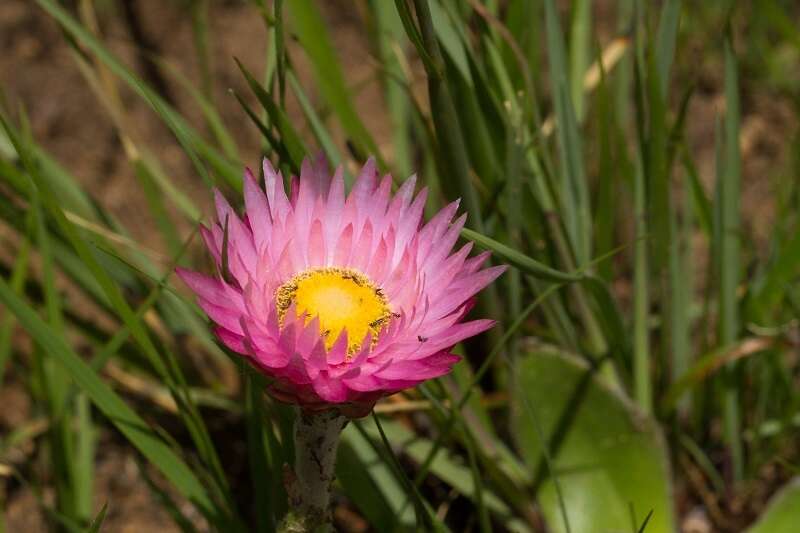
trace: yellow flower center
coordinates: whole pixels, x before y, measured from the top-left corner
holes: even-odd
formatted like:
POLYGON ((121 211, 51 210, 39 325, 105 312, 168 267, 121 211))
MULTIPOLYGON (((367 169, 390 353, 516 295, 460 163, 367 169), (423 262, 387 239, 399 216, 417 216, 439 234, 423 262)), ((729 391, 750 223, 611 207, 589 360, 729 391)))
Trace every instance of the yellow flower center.
POLYGON ((348 337, 347 354, 352 354, 358 351, 367 332, 372 332, 372 344, 376 342, 381 329, 391 316, 385 297, 366 276, 354 270, 328 267, 301 272, 279 287, 276 294, 276 303, 281 324, 289 307, 295 302, 298 316, 306 315, 306 325, 315 317, 319 318, 320 330, 325 340, 325 347, 330 350, 342 331, 346 329, 348 337))

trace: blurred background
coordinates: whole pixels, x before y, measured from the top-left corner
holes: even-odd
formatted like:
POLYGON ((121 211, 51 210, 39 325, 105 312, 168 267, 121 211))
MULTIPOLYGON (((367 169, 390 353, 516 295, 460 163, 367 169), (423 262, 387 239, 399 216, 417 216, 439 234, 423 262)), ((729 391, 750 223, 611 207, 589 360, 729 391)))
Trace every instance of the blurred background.
POLYGON ((215 344, 190 296, 170 274, 177 263, 211 272, 211 263, 195 235, 198 222, 209 222, 213 184, 240 206, 241 170, 267 156, 291 174, 304 154, 322 152, 353 175, 369 154, 399 181, 415 171, 432 190, 429 213, 459 196, 478 245, 514 267, 478 304, 479 313, 501 320, 501 328, 458 350, 466 357, 453 377, 385 400, 376 409, 391 444, 385 447, 373 417, 349 427, 341 455, 334 520, 341 531, 441 530, 464 531, 792 531, 800 521, 798 361, 800 166, 800 6, 790 0, 696 2, 619 0, 323 1, 301 0, 2 0, 0 9, 0 272, 3 277, 0 334, 0 531, 64 530, 141 531, 271 530, 284 509, 280 467, 291 455, 290 410, 261 396, 259 378, 215 344), (133 413, 153 427, 132 438, 119 424, 133 413), (169 471, 177 457, 188 473, 169 471), (209 489, 205 502, 191 478, 209 489), (90 363, 78 369, 71 356, 90 363))

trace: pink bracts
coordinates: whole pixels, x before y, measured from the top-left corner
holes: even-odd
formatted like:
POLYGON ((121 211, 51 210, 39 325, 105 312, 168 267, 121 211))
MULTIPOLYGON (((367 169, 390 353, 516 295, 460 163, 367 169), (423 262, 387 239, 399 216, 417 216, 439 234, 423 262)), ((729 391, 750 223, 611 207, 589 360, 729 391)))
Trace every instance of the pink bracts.
POLYGON ((216 190, 217 221, 210 229, 202 228, 203 237, 218 266, 218 274, 212 277, 179 268, 178 274, 196 294, 198 303, 216 325, 215 333, 226 346, 245 357, 271 379, 270 390, 275 398, 316 410, 335 404, 356 415, 365 414, 379 398, 447 373, 459 358, 449 352, 456 343, 491 328, 493 320, 462 321, 476 294, 506 270, 503 266, 481 269, 489 253, 468 258, 472 242, 451 253, 467 215, 454 219, 459 202, 452 202, 423 226, 426 189, 414 196, 415 177, 409 178, 393 196, 391 175, 379 180, 373 160, 366 162, 349 195, 345 194, 341 167, 331 178, 323 163, 304 162, 299 179, 293 176, 290 197, 285 196, 282 176, 264 160, 265 189, 261 189, 249 168, 244 177, 245 214, 242 220, 216 190), (227 229, 227 273, 222 272, 226 225, 227 229))

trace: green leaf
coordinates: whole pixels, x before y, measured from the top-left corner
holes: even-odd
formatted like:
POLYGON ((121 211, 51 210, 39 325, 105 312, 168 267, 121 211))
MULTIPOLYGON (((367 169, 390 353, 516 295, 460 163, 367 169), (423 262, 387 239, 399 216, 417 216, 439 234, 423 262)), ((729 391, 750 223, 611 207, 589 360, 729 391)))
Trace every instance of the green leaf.
POLYGON ((674 532, 676 528, 674 515, 668 459, 661 431, 653 420, 645 416, 626 399, 602 384, 589 366, 567 355, 541 350, 520 358, 517 368, 517 387, 515 391, 512 429, 523 458, 534 471, 538 500, 551 532, 569 531, 563 522, 556 491, 560 488, 571 531, 586 533, 631 530, 631 508, 639 525, 650 510, 654 511, 647 528, 648 533, 674 532), (547 472, 543 442, 547 445, 554 472, 547 472))
POLYGON ((800 477, 795 477, 780 490, 777 494, 772 497, 762 515, 752 527, 748 529, 746 533, 792 533, 796 532, 800 523, 800 477))

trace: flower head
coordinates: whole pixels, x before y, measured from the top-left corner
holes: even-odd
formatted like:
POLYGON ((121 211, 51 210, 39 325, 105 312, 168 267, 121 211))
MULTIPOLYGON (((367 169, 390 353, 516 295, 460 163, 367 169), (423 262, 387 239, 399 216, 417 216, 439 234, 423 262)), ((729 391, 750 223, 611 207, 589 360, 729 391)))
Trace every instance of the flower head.
POLYGON ((379 180, 373 160, 366 162, 350 193, 346 195, 341 167, 331 178, 323 162, 304 161, 299 178, 293 177, 289 198, 285 194, 282 177, 264 160, 265 188, 261 188, 248 168, 244 178, 245 214, 241 219, 219 192, 215 190, 217 223, 201 232, 220 272, 215 278, 179 268, 179 275, 197 295, 199 305, 216 325, 215 333, 226 346, 245 357, 271 379, 270 392, 274 397, 313 409, 338 404, 362 415, 381 397, 448 373, 459 357, 449 352, 458 342, 491 328, 493 320, 463 321, 477 293, 502 273, 505 267, 481 268, 489 253, 468 258, 472 242, 451 253, 466 219, 464 214, 453 221, 459 203, 453 202, 423 225, 426 189, 414 196, 415 176, 408 179, 393 196, 391 175, 379 180))

